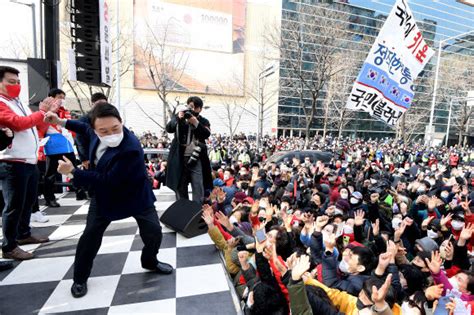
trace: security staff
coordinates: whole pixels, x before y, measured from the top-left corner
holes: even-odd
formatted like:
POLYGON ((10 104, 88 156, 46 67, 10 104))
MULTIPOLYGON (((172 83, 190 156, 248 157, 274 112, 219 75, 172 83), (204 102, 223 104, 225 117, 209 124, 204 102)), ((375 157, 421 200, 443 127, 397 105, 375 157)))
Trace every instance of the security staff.
POLYGON ((79 241, 76 253, 74 267, 74 282, 70 291, 74 297, 83 297, 87 292, 87 280, 90 275, 94 259, 101 245, 103 235, 108 225, 114 220, 118 220, 133 216, 137 222, 144 245, 141 257, 141 264, 143 268, 166 274, 172 273, 173 269, 170 265, 156 260, 162 237, 162 233, 154 203, 156 199, 146 173, 143 150, 138 140, 128 129, 124 127, 118 110, 112 105, 107 103, 95 107, 90 113, 91 125, 76 121, 59 119, 56 114, 48 113, 46 119, 50 123, 60 124, 70 130, 79 134, 88 135, 90 139, 89 155, 90 169, 86 170, 75 169, 72 163, 66 158, 58 165, 58 172, 71 178, 75 186, 88 187, 94 191, 94 195, 91 201, 85 230, 79 241))

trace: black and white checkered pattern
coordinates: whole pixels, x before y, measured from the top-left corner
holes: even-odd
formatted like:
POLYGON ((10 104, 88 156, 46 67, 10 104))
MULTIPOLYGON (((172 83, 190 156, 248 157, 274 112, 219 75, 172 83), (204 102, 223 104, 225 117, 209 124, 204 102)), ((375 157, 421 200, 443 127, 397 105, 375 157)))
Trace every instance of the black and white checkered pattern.
MULTIPOLYGON (((0 314, 41 314, 54 313, 77 314, 236 314, 236 304, 231 293, 230 283, 218 252, 207 234, 188 239, 163 226, 163 239, 158 259, 171 264, 176 270, 170 275, 161 275, 141 269, 140 255, 143 244, 138 233, 138 227, 133 218, 113 222, 106 231, 88 283, 89 292, 85 297, 78 299, 73 298, 70 293, 72 282, 74 256, 78 240, 84 229, 89 204, 84 201, 76 201, 72 193, 59 200, 61 208, 47 208, 45 211, 50 221, 44 224, 32 223, 34 235, 49 236, 51 242, 45 244, 22 246, 25 250, 33 251, 36 257, 32 260, 21 262, 14 262, 16 268, 0 273, 0 314)), ((157 195, 157 209, 160 214, 173 203, 174 195, 164 187, 157 195)))

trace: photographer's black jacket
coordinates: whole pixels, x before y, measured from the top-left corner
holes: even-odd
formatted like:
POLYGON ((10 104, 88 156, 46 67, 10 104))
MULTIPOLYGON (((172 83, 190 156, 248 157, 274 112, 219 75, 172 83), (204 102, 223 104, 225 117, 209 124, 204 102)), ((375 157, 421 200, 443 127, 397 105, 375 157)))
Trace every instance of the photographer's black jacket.
MULTIPOLYGON (((183 119, 179 119, 175 116, 173 116, 166 126, 166 131, 169 133, 177 133, 179 137, 179 142, 176 135, 175 136, 172 142, 168 158, 168 167, 166 175, 166 185, 173 190, 176 191, 180 182, 182 171, 184 167, 184 146, 186 143, 189 130, 188 128, 193 128, 183 119)), ((212 189, 212 177, 210 163, 208 156, 207 147, 205 143, 206 139, 208 139, 211 133, 210 128, 210 124, 208 120, 202 116, 198 116, 199 123, 197 127, 192 129, 191 133, 199 143, 201 150, 200 158, 202 167, 204 189, 212 189)))

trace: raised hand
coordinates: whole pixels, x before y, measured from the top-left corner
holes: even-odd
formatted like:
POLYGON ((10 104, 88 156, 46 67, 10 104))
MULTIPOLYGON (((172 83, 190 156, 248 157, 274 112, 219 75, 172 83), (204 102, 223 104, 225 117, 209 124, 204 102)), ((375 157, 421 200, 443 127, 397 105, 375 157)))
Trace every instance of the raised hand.
POLYGON ((52 97, 46 97, 39 105, 39 109, 44 112, 52 111, 53 112, 57 112, 61 104, 61 100, 60 99, 56 99, 52 97))
POLYGON ((14 135, 11 129, 7 128, 1 128, 1 129, 5 134, 7 137, 12 138, 14 135))
POLYGON ((379 257, 377 269, 379 268, 384 271, 385 271, 389 264, 393 256, 391 252, 387 252, 379 255, 379 257))
POLYGON ((441 217, 440 224, 442 227, 445 227, 447 223, 449 223, 452 219, 453 215, 452 213, 448 213, 445 217, 444 215, 441 217))
POLYGON ((451 242, 448 241, 445 247, 446 259, 448 261, 452 261, 454 257, 454 248, 451 242))
POLYGON ((439 274, 440 270, 441 270, 442 260, 439 252, 438 251, 434 251, 431 255, 431 260, 430 260, 427 258, 425 258, 426 265, 427 265, 430 270, 432 274, 439 274))
POLYGON ((365 212, 363 210, 359 210, 355 212, 354 223, 356 226, 360 226, 363 225, 364 221, 365 212))
POLYGON ((465 241, 466 241, 470 240, 474 231, 474 226, 472 223, 468 223, 468 224, 464 226, 462 230, 459 238, 465 241))
POLYGON ((385 299, 387 294, 390 287, 391 282, 392 278, 392 274, 389 274, 386 278, 385 282, 384 283, 378 290, 376 286, 372 286, 372 291, 371 298, 377 308, 382 309, 385 305, 385 299))
POLYGON ((321 232, 324 227, 325 226, 326 226, 329 221, 329 217, 324 215, 322 216, 317 217, 316 222, 316 231, 321 232))
POLYGON ((303 255, 298 258, 296 263, 293 267, 291 272, 292 276, 293 281, 299 281, 304 273, 308 271, 310 267, 310 261, 309 256, 305 255, 303 255))
POLYGON ((394 239, 395 241, 399 241, 401 237, 405 231, 407 225, 405 221, 402 221, 399 227, 394 233, 394 239))
POLYGON ((59 124, 61 120, 60 119, 56 113, 50 112, 46 112, 44 118, 44 122, 51 124, 59 124))
POLYGON ((444 284, 439 284, 438 285, 434 285, 429 287, 425 290, 425 296, 429 301, 433 301, 438 299, 442 296, 444 284))
POLYGON ((202 216, 202 218, 208 226, 209 227, 215 226, 214 225, 214 219, 212 214, 208 212, 203 211, 201 218, 202 216))
POLYGON ((379 234, 380 228, 380 220, 378 219, 376 219, 375 223, 372 223, 372 232, 374 236, 377 236, 379 234))
POLYGON ((219 211, 215 214, 216 218, 222 226, 224 226, 227 230, 231 230, 233 229, 233 225, 231 223, 229 219, 226 215, 219 211))
POLYGON ((423 221, 421 226, 422 230, 425 230, 426 231, 429 225, 434 219, 436 217, 430 216, 429 216, 424 220, 423 221))
POLYGON ((63 160, 59 160, 58 162, 58 166, 57 170, 60 174, 67 175, 71 173, 74 169, 74 166, 72 162, 64 156, 63 155, 63 160))

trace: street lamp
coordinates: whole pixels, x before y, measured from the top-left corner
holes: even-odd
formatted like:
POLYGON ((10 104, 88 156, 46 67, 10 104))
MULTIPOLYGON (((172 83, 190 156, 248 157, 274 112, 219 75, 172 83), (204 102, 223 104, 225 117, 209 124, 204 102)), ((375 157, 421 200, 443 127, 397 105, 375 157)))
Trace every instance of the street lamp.
POLYGON ((260 147, 260 142, 261 132, 260 123, 262 119, 263 111, 263 101, 262 80, 264 79, 275 73, 275 65, 276 64, 272 63, 268 65, 267 65, 263 71, 259 73, 258 82, 258 99, 257 122, 257 149, 261 148, 260 147))
MULTIPOLYGON (((474 100, 474 96, 468 96, 466 97, 452 97, 450 101, 448 118, 448 122, 447 127, 445 139, 445 146, 449 145, 448 144, 448 140, 449 136, 451 119, 452 111, 452 105, 454 100, 466 100, 466 101, 470 100, 474 100)), ((467 124, 467 128, 469 125, 469 121, 467 124)), ((461 130, 460 132, 462 132, 461 130)))
POLYGON ((434 113, 435 107, 437 94, 438 82, 439 71, 441 58, 442 44, 450 40, 458 38, 469 34, 473 32, 474 32, 474 30, 472 30, 467 32, 456 35, 439 41, 437 60, 437 63, 435 73, 434 89, 433 94, 431 108, 429 124, 429 129, 426 135, 430 138, 429 139, 430 144, 432 143, 434 135, 434 125, 433 127, 434 113))
POLYGON ((32 21, 33 41, 34 57, 37 58, 38 58, 37 46, 36 27, 36 6, 34 2, 30 3, 19 2, 18 0, 10 0, 11 3, 27 6, 31 8, 32 12, 32 21))

